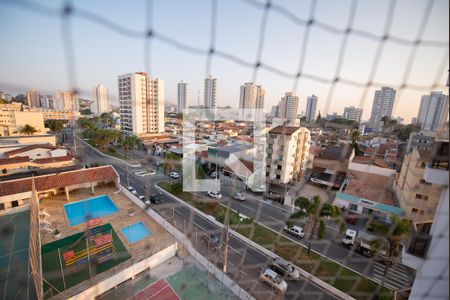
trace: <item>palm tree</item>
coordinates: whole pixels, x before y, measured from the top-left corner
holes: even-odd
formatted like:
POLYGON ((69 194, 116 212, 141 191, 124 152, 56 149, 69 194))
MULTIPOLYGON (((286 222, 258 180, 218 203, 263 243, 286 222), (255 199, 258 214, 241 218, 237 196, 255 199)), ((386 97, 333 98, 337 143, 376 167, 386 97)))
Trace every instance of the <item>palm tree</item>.
POLYGON ((140 138, 135 135, 130 135, 124 137, 121 142, 121 146, 123 149, 125 153, 125 158, 127 158, 127 152, 136 148, 136 146, 140 145, 142 143, 140 139, 140 138))
POLYGON ((318 238, 320 239, 324 237, 326 228, 325 225, 325 220, 331 217, 336 217, 340 215, 340 211, 338 207, 335 206, 328 203, 324 203, 322 204, 319 196, 314 196, 312 200, 310 200, 304 197, 300 197, 295 201, 295 205, 299 208, 299 211, 291 215, 290 220, 294 219, 303 218, 307 218, 307 225, 309 232, 307 254, 308 256, 310 253, 311 245, 313 236, 316 232, 317 226, 319 223, 319 231, 318 238))
POLYGON ((19 131, 19 133, 26 135, 30 135, 29 136, 34 134, 39 131, 34 127, 28 124, 24 125, 19 131))
POLYGON ((360 133, 358 129, 353 129, 351 133, 351 137, 352 141, 351 145, 354 149, 355 151, 355 155, 358 155, 359 153, 359 149, 358 142, 360 139, 360 133))

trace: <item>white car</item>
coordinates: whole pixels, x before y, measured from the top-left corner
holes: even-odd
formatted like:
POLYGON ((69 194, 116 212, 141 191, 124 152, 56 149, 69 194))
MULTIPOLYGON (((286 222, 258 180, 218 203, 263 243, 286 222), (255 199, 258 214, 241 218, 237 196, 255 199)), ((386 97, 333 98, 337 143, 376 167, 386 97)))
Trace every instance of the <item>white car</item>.
POLYGON ((219 173, 217 172, 212 172, 210 175, 210 177, 214 178, 218 178, 219 177, 219 173))
POLYGON ((138 197, 139 200, 144 201, 145 200, 145 196, 141 195, 138 197))
POLYGON ((169 173, 169 177, 170 177, 174 179, 178 179, 179 178, 179 174, 176 172, 171 172, 169 173))
POLYGON ((153 170, 149 172, 140 173, 142 174, 137 174, 138 177, 144 177, 154 175, 156 174, 156 171, 153 170))
POLYGON ((244 194, 240 192, 237 192, 232 195, 233 199, 240 200, 238 201, 243 201, 245 200, 245 196, 244 194))
POLYGON ((291 234, 299 238, 303 238, 305 235, 305 231, 299 226, 294 225, 294 226, 291 227, 285 226, 285 230, 286 232, 291 234))
POLYGON ((209 197, 217 199, 221 199, 222 197, 221 193, 219 192, 212 191, 208 191, 208 193, 207 193, 209 197))
POLYGON ((136 195, 137 193, 137 191, 131 186, 129 186, 128 189, 132 194, 136 195))
POLYGON ((274 288, 275 288, 282 292, 282 293, 286 292, 287 288, 287 284, 286 281, 281 278, 281 276, 274 271, 268 268, 266 268, 260 275, 259 279, 265 282, 274 288))
POLYGON ((147 172, 144 170, 140 170, 142 171, 138 171, 134 172, 134 175, 138 176, 147 172))

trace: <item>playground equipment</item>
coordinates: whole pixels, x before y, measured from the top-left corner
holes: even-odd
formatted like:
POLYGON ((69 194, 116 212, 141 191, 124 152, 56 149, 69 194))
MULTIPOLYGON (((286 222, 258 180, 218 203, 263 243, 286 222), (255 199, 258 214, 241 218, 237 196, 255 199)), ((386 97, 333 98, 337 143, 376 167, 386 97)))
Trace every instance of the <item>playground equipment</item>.
POLYGON ((103 232, 102 222, 99 218, 95 218, 86 222, 88 230, 76 241, 68 248, 72 249, 63 254, 65 265, 67 267, 75 264, 79 265, 88 262, 88 260, 93 260, 100 264, 101 263, 111 260, 116 260, 116 252, 113 243, 112 229, 110 232, 103 232), (84 240, 86 247, 76 253, 73 248, 84 240))

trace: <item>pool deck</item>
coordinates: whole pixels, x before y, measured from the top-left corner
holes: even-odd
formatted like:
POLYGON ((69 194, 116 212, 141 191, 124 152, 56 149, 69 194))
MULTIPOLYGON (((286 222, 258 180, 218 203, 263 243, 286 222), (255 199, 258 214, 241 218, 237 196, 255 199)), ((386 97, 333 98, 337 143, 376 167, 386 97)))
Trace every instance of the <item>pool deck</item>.
MULTIPOLYGON (((96 186, 94 196, 89 189, 80 189, 76 191, 71 191, 70 196, 70 202, 66 201, 65 195, 57 195, 42 199, 39 209, 44 209, 50 215, 47 220, 52 223, 49 227, 58 229, 61 233, 61 238, 86 230, 86 224, 81 224, 74 226, 69 226, 68 220, 64 208, 64 204, 86 199, 105 194, 111 199, 120 211, 100 218, 104 224, 109 223, 111 224, 125 247, 132 257, 132 260, 122 263, 120 267, 115 269, 116 272, 128 267, 133 263, 138 262, 174 244, 176 240, 142 210, 137 206, 126 196, 122 193, 113 194, 118 190, 113 186, 96 186), (138 222, 143 222, 152 234, 130 245, 120 230, 124 227, 138 222), (135 214, 131 216, 128 215, 129 210, 134 210, 135 214)), ((41 229, 41 238, 42 246, 55 240, 53 234, 41 229)), ((85 288, 90 285, 88 280, 69 289, 68 288, 69 295, 72 288, 76 291, 85 288)), ((107 271, 98 275, 104 279, 113 274, 103 274, 111 272, 107 271)), ((94 280, 95 284, 99 280, 94 280)))

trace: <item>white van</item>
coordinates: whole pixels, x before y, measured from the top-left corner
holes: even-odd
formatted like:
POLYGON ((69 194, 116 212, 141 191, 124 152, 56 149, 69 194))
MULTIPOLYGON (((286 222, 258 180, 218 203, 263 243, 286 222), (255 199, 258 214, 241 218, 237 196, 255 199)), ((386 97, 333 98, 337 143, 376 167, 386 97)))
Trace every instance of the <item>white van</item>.
POLYGON ((347 230, 343 239, 342 238, 342 243, 346 246, 350 248, 354 245, 356 238, 356 234, 358 233, 354 230, 348 229, 347 230))

